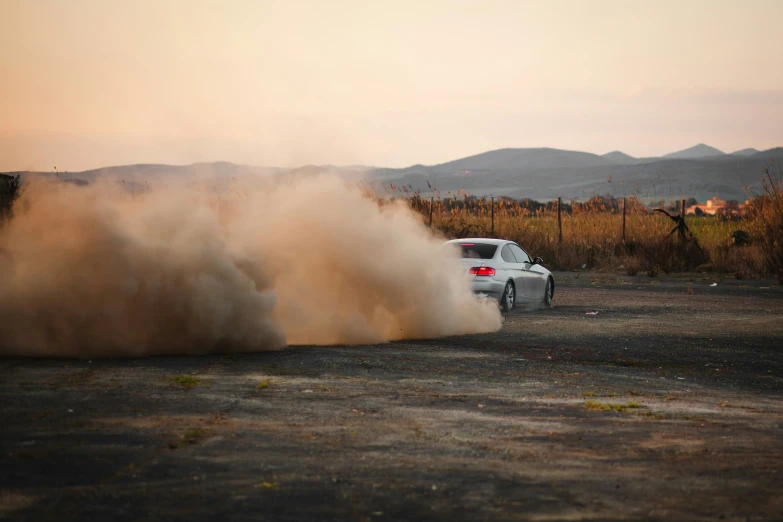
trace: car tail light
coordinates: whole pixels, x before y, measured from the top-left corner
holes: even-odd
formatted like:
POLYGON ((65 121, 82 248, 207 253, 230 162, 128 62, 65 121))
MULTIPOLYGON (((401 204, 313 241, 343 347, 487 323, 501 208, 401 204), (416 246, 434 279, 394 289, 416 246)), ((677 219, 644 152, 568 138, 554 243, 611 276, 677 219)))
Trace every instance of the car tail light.
POLYGON ((497 273, 494 268, 485 266, 475 267, 470 268, 469 273, 473 275, 480 276, 493 276, 497 273))

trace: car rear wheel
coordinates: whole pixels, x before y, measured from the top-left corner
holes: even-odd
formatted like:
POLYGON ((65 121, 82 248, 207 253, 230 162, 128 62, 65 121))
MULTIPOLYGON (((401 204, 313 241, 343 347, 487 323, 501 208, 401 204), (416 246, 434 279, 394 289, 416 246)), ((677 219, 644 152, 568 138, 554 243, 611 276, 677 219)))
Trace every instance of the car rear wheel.
POLYGON ((547 281, 544 295, 543 300, 543 304, 547 307, 551 307, 553 299, 553 291, 554 289, 552 283, 552 279, 548 277, 547 281))
POLYGON ((515 289, 513 283, 510 281, 508 281, 505 287, 503 294, 501 298, 501 307, 504 312, 508 312, 513 309, 515 300, 515 289))

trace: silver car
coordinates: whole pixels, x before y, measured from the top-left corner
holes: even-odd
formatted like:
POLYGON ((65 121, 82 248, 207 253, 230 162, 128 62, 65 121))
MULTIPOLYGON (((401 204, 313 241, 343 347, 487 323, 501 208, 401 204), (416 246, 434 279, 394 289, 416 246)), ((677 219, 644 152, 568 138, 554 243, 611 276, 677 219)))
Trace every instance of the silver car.
POLYGON ((551 272, 542 266, 543 261, 540 257, 533 258, 519 245, 511 241, 480 238, 454 239, 446 243, 460 247, 462 257, 460 261, 466 268, 466 276, 470 278, 474 293, 498 299, 503 310, 508 312, 516 305, 541 303, 548 307, 552 305, 555 283, 551 272))

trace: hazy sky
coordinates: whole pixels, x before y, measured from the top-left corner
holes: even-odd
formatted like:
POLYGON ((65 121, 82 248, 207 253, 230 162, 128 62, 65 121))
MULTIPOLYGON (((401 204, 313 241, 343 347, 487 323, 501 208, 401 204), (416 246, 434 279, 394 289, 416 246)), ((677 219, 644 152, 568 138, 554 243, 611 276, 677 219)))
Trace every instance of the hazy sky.
POLYGON ((780 39, 783 0, 705 0, 440 1, 318 0, 310 1, 0 0, 0 169, 72 170, 139 162, 185 163, 218 160, 282 166, 316 163, 404 166, 416 163, 431 164, 495 148, 548 146, 602 153, 619 149, 636 156, 657 155, 704 142, 729 152, 749 146, 764 149, 783 144, 783 46, 780 39))

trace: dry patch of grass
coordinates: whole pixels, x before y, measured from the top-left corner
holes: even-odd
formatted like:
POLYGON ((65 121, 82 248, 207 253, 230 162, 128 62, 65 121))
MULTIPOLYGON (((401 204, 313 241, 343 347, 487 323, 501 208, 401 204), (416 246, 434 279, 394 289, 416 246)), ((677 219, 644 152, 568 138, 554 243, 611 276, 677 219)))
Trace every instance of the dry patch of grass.
POLYGON ((198 386, 203 383, 206 384, 210 381, 206 381, 198 377, 187 375, 176 375, 178 376, 173 376, 168 379, 171 383, 181 387, 184 389, 188 390, 194 387, 198 386))
POLYGON ((612 392, 608 392, 604 393, 592 391, 587 391, 582 393, 582 396, 586 398, 589 397, 616 397, 618 393, 612 392))
POLYGON ((631 401, 632 402, 618 404, 610 403, 603 403, 595 401, 586 401, 584 404, 585 409, 593 411, 611 411, 625 413, 635 409, 644 408, 645 406, 639 403, 631 401))
POLYGON ((636 412, 637 415, 649 417, 660 420, 668 418, 665 414, 661 413, 657 413, 652 411, 647 410, 645 411, 640 411, 636 412))
MULTIPOLYGON (((627 199, 626 234, 623 239, 623 211, 616 200, 599 197, 565 206, 560 218, 562 225, 562 243, 559 239, 556 203, 528 205, 524 202, 504 200, 492 202, 488 197, 476 198, 463 191, 451 192, 443 196, 436 192, 430 211, 430 203, 403 187, 392 187, 396 192, 436 230, 448 238, 493 236, 519 242, 533 255, 542 257, 548 267, 563 270, 578 270, 584 267, 623 271, 630 275, 647 274, 654 278, 659 272, 668 273, 700 269, 732 274, 738 277, 762 277, 783 269, 783 250, 766 240, 783 229, 780 209, 783 205, 765 205, 765 213, 745 213, 741 219, 734 221, 708 216, 688 216, 685 221, 704 252, 700 253, 693 242, 683 243, 676 236, 669 236, 673 223, 668 217, 653 212, 632 195, 627 199), (735 245, 732 233, 737 230, 749 231, 753 239, 747 244, 735 245)), ((769 201, 783 201, 783 185, 778 177, 770 180, 769 201)))

